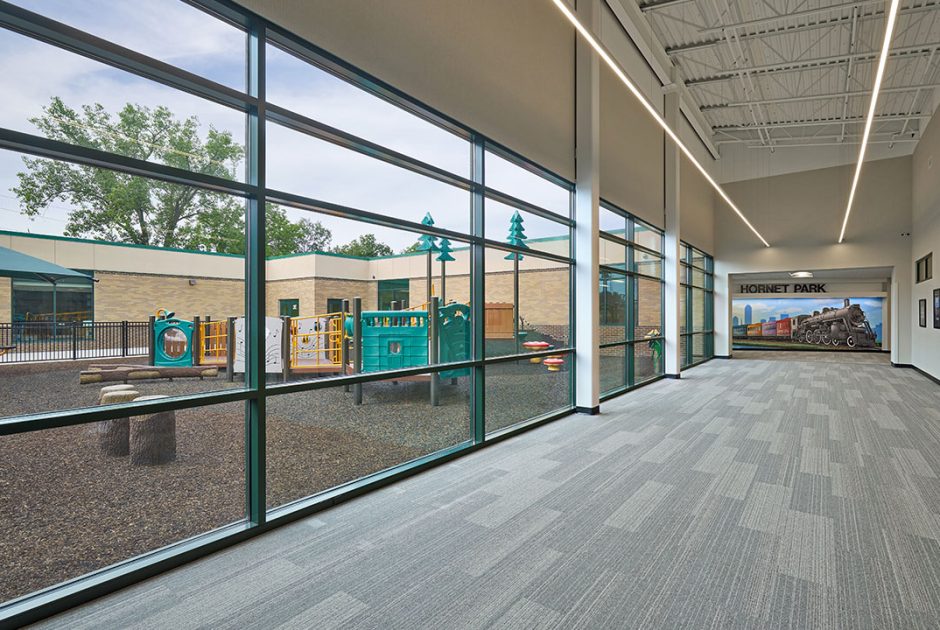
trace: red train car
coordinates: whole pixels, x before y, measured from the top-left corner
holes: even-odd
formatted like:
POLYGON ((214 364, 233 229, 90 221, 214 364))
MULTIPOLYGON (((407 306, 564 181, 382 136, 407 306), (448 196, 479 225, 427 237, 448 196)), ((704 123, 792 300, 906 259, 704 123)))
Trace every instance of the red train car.
POLYGON ((787 318, 776 321, 776 336, 779 338, 790 338, 792 334, 792 322, 791 318, 787 318))

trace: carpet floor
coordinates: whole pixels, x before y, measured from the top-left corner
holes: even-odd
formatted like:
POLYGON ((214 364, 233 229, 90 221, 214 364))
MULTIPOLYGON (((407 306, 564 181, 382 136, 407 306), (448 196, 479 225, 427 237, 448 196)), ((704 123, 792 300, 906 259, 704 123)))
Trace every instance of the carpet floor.
POLYGON ((937 628, 940 616, 940 387, 912 370, 858 362, 749 360, 746 354, 731 361, 715 360, 684 373, 681 380, 663 380, 605 403, 599 416, 570 416, 45 621, 43 627, 88 628, 638 628, 937 628))

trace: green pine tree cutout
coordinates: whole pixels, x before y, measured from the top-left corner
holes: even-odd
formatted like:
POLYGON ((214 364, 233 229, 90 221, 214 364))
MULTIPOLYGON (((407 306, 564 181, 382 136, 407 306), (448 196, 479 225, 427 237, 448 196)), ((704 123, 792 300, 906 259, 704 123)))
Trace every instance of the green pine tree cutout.
POLYGON ((441 238, 439 249, 440 253, 436 260, 440 262, 451 262, 456 260, 451 254, 452 250, 450 241, 446 238, 441 238))
MULTIPOLYGON (((417 251, 428 252, 433 252, 440 251, 437 242, 437 237, 423 233, 418 240, 418 244, 417 251)), ((433 226, 435 222, 428 211, 420 223, 429 226, 433 226)))
MULTIPOLYGON (((529 249, 525 242, 527 238, 523 225, 524 220, 518 211, 515 211, 510 221, 509 233, 507 239, 507 243, 519 249, 529 249)), ((504 258, 507 260, 522 260, 524 255, 516 253, 510 253, 504 258)))

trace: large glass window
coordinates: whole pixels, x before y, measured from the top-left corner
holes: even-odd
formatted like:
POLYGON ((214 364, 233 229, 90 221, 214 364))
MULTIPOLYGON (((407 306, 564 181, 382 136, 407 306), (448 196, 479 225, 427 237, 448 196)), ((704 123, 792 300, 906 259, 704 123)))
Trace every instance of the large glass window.
POLYGON ((714 357, 713 304, 713 260, 711 256, 688 244, 682 242, 680 252, 681 277, 680 296, 680 312, 682 316, 680 325, 683 342, 681 346, 681 360, 683 368, 714 357))
MULTIPOLYGON (((163 557, 234 537, 301 509, 315 509, 382 478, 572 409, 572 184, 473 131, 229 3, 155 1, 137 12, 116 0, 20 2, 16 30, 0 28, 7 106, 0 115, 0 132, 20 132, 22 153, 0 150, 0 209, 4 217, 0 244, 45 263, 85 272, 91 279, 58 279, 53 292, 43 275, 0 278, 0 506, 19 506, 0 521, 0 626, 11 607, 3 602, 49 588, 43 598, 24 598, 16 606, 37 606, 56 597, 60 583, 94 573, 139 570, 163 557)), ((659 284, 661 243, 621 212, 613 210, 604 325, 619 329, 611 388, 657 372, 648 366, 633 371, 634 344, 656 328, 661 306, 641 280, 659 284), (637 229, 644 244, 626 247, 637 229)))
POLYGON ((663 342, 662 322, 663 304, 663 235, 661 231, 637 219, 628 213, 606 202, 602 202, 601 211, 599 291, 600 295, 600 353, 602 394, 607 395, 619 392, 662 374, 664 367, 662 354, 663 342))

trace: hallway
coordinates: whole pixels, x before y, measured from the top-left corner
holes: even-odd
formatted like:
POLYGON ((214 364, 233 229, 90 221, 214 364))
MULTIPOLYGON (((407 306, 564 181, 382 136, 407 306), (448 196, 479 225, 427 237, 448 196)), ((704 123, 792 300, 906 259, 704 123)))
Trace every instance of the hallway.
POLYGON ((731 361, 715 360, 684 373, 681 380, 664 380, 604 404, 601 416, 570 416, 51 619, 40 627, 84 628, 135 627, 452 628, 456 627, 661 628, 889 628, 938 627, 940 614, 940 388, 913 371, 879 365, 757 360, 745 357, 731 361))

